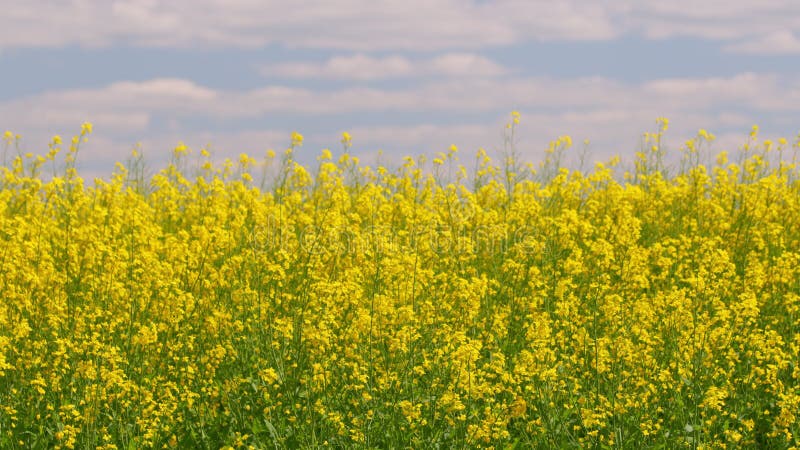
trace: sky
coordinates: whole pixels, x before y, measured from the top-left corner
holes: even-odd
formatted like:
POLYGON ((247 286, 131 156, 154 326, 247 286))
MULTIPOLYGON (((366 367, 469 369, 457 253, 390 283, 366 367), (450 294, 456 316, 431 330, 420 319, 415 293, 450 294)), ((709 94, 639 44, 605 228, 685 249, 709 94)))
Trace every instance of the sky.
POLYGON ((366 160, 400 161, 404 155, 434 154, 455 145, 470 157, 481 147, 497 154, 503 147, 504 126, 513 110, 522 117, 515 134, 517 151, 528 161, 540 161, 549 141, 568 134, 580 148, 587 138, 590 158, 601 161, 615 154, 629 159, 642 146, 642 133, 656 131, 658 116, 671 119, 665 142, 667 151, 677 155, 683 142, 702 128, 718 136, 709 152, 735 151, 745 143, 752 125, 758 124, 764 137, 794 141, 800 131, 800 3, 795 0, 658 0, 555 1, 521 0, 368 0, 297 0, 293 2, 242 0, 45 0, 0 1, 0 134, 7 129, 22 136, 21 149, 44 154, 53 134, 69 139, 88 121, 95 126, 90 140, 80 148, 79 165, 90 173, 110 173, 115 161, 123 161, 138 144, 150 164, 162 164, 180 141, 196 151, 208 147, 215 158, 236 157, 243 152, 259 158, 269 149, 285 150, 294 130, 306 136, 297 158, 312 162, 324 147, 341 153, 341 132, 348 131, 354 140, 351 151, 366 160))

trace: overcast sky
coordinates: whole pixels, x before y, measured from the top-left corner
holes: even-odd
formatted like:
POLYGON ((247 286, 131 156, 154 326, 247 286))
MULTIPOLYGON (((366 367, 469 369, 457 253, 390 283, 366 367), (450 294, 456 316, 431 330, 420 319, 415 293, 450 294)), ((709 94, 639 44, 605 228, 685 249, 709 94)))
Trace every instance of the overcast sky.
POLYGON ((755 123, 766 136, 794 140, 800 130, 800 3, 795 0, 658 0, 559 1, 513 0, 297 1, 217 0, 26 0, 0 0, 0 129, 22 134, 24 149, 43 153, 51 135, 72 136, 84 121, 93 122, 95 132, 79 157, 85 169, 108 171, 140 142, 149 161, 160 162, 180 140, 196 150, 207 145, 218 158, 246 152, 259 157, 268 149, 285 149, 294 130, 307 137, 300 155, 310 161, 326 146, 337 152, 342 131, 353 135, 353 152, 369 157, 381 148, 390 160, 408 154, 443 152, 453 143, 471 156, 480 146, 492 151, 503 146, 503 125, 512 109, 521 112, 518 146, 530 161, 538 161, 549 141, 568 133, 576 143, 590 138, 592 159, 605 159, 615 153, 628 158, 639 148, 641 133, 656 130, 655 118, 669 117, 668 144, 675 150, 702 127, 719 136, 714 150, 737 150, 755 123))

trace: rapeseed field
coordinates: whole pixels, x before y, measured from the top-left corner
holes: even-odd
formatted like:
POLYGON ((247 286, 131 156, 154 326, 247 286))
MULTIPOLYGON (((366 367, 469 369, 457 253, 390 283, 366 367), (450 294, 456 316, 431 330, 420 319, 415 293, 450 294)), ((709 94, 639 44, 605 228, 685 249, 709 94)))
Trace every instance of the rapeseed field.
MULTIPOLYGON (((168 448, 797 448, 800 431, 800 173, 796 143, 761 141, 755 128, 741 150, 709 155, 710 133, 702 130, 679 150, 672 165, 661 140, 668 123, 664 118, 628 167, 616 158, 587 169, 563 167, 562 156, 576 151, 566 135, 551 144, 542 163, 525 165, 512 143, 501 160, 452 148, 430 159, 409 157, 395 168, 362 164, 350 151, 351 135, 343 133, 340 150, 324 150, 311 166, 295 162, 304 138, 295 132, 288 150, 215 164, 208 152, 177 146, 167 167, 149 176, 137 151, 107 179, 83 180, 74 165, 80 146, 92 133, 88 122, 70 143, 55 136, 46 155, 15 153, 17 136, 6 132, 0 194, 0 448, 119 449, 168 448)), ((507 128, 511 138, 520 115, 513 114, 507 128)))

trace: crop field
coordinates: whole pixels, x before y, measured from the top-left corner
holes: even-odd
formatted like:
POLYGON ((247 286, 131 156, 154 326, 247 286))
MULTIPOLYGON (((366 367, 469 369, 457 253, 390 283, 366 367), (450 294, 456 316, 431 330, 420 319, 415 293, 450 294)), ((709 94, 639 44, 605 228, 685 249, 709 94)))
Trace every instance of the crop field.
POLYGON ((741 149, 717 154, 708 149, 713 136, 702 130, 670 158, 661 142, 667 120, 637 153, 580 168, 563 165, 564 156, 580 152, 566 135, 551 144, 542 161, 526 164, 512 142, 517 115, 511 115, 507 150, 501 158, 454 147, 432 158, 410 157, 395 165, 365 164, 349 151, 351 139, 346 132, 337 151, 323 150, 312 165, 295 162, 304 137, 295 133, 287 150, 216 163, 207 151, 177 146, 167 166, 150 175, 137 152, 105 179, 83 180, 75 166, 81 144, 91 136, 90 123, 70 143, 54 137, 49 152, 40 156, 15 151, 17 136, 6 132, 0 192, 0 448, 124 449, 202 448, 520 448, 797 448, 800 434, 800 178, 796 142, 761 140, 755 128, 741 149))

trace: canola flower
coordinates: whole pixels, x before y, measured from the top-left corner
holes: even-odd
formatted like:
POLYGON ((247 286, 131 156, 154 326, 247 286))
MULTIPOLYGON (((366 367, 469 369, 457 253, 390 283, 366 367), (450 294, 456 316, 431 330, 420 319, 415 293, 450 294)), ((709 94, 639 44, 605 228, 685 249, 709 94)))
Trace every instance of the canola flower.
MULTIPOLYGON (((481 149, 472 172, 459 165, 456 145, 432 160, 409 158, 398 168, 364 166, 348 152, 352 137, 344 132, 341 158, 325 149, 315 170, 292 160, 304 137, 293 132, 289 149, 279 159, 271 149, 261 162, 247 155, 214 166, 205 149, 195 170, 185 163, 192 149, 179 144, 168 167, 145 180, 138 152, 107 181, 84 182, 73 167, 76 153, 93 129, 86 123, 65 157, 66 167, 47 181, 38 175, 42 160, 20 154, 0 170, 0 448, 434 448, 797 448, 800 429, 800 180, 795 162, 768 156, 775 144, 758 143, 754 132, 741 161, 703 165, 699 151, 714 136, 702 129, 683 153, 687 164, 671 176, 665 172, 660 141, 668 122, 659 118, 659 128, 628 174, 613 159, 586 173, 561 167, 561 154, 573 145, 568 135, 552 143, 539 167, 506 160, 499 166, 481 149), (275 176, 259 184, 254 180, 267 165, 275 176)), ((54 136, 47 159, 55 159, 63 139, 54 136)), ((19 137, 7 131, 3 139, 11 146, 19 137)))

